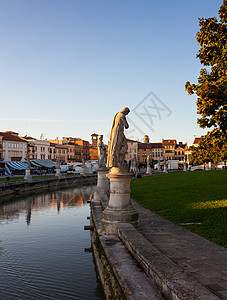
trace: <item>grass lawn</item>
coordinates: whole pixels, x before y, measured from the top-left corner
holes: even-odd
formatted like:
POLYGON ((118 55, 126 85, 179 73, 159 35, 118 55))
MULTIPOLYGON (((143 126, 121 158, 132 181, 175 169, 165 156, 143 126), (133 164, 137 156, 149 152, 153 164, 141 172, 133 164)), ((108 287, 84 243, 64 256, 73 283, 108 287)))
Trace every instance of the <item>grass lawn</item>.
POLYGON ((213 242, 222 246, 227 247, 227 171, 195 171, 193 172, 181 172, 149 176, 133 180, 131 183, 131 197, 139 203, 157 214, 169 220, 178 225, 181 223, 200 223, 202 224, 182 225, 181 226, 213 242))

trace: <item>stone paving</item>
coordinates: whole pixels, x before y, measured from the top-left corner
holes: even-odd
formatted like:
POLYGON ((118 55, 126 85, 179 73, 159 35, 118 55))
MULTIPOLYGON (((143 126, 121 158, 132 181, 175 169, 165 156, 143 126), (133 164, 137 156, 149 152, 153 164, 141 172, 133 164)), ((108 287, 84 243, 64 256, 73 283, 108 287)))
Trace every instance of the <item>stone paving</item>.
POLYGON ((217 245, 166 220, 141 206, 134 201, 133 204, 139 215, 139 225, 137 229, 155 248, 171 260, 188 274, 197 280, 199 283, 210 291, 220 299, 227 299, 227 249, 217 245))

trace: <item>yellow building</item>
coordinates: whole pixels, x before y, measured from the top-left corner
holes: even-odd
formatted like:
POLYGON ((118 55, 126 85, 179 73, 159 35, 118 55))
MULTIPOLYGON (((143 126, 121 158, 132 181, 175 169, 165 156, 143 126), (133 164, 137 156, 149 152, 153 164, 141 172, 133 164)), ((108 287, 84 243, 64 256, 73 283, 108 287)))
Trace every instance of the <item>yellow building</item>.
POLYGON ((166 140, 162 139, 163 151, 163 157, 167 160, 174 160, 175 154, 175 148, 177 144, 177 141, 174 139, 168 139, 166 140))

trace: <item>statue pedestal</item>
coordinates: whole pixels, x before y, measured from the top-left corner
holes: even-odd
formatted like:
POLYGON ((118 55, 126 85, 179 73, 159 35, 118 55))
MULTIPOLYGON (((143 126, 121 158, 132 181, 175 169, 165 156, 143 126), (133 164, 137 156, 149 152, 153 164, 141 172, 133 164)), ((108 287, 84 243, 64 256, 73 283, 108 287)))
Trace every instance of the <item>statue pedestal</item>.
POLYGON ((85 173, 85 166, 81 166, 81 171, 80 175, 83 176, 87 175, 85 173))
POLYGON ((32 177, 30 173, 30 169, 26 169, 25 172, 25 174, 24 179, 30 182, 32 181, 32 177))
POLYGON ((93 200, 96 201, 106 200, 106 202, 108 202, 108 198, 110 189, 110 186, 109 181, 106 175, 109 173, 109 169, 104 167, 103 168, 99 168, 97 171, 98 177, 96 191, 95 191, 93 200))
POLYGON ((150 164, 148 165, 147 166, 146 174, 151 175, 152 173, 151 167, 150 164))
POLYGON ((110 196, 109 203, 107 207, 104 211, 102 217, 102 233, 110 235, 117 235, 118 225, 120 223, 130 223, 134 225, 138 225, 138 214, 134 208, 131 203, 130 194, 130 183, 133 176, 129 173, 121 173, 118 168, 112 168, 110 173, 106 175, 110 180, 110 196))
POLYGON ((168 169, 166 164, 165 163, 163 171, 164 173, 168 173, 168 169))
POLYGON ((61 176, 60 171, 61 169, 60 168, 56 168, 56 172, 55 176, 58 177, 60 177, 61 176))
POLYGON ((188 164, 184 163, 183 171, 187 171, 187 165, 188 164))

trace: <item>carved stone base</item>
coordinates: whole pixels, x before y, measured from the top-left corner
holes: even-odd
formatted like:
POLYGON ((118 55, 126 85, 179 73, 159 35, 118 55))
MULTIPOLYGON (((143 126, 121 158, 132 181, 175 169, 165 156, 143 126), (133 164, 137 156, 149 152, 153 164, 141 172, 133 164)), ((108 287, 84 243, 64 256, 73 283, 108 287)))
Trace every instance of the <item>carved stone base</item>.
POLYGON ((30 173, 30 169, 26 169, 25 172, 25 174, 24 179, 30 182, 32 181, 32 177, 30 173))
POLYGON ((102 230, 103 234, 117 235, 118 223, 130 223, 134 225, 138 225, 138 214, 134 208, 131 203, 130 194, 130 182, 133 176, 129 173, 123 173, 117 168, 112 168, 110 173, 106 175, 110 180, 110 196, 109 203, 107 207, 104 211, 102 217, 102 230))
POLYGON ((138 225, 138 214, 132 205, 131 205, 124 209, 120 210, 114 209, 107 207, 103 213, 102 224, 102 230, 103 234, 110 235, 117 235, 118 225, 120 223, 130 223, 135 226, 138 225))

